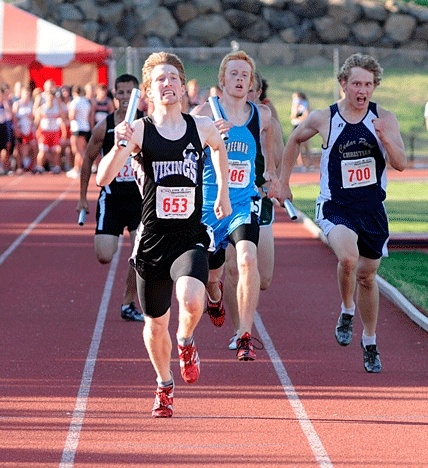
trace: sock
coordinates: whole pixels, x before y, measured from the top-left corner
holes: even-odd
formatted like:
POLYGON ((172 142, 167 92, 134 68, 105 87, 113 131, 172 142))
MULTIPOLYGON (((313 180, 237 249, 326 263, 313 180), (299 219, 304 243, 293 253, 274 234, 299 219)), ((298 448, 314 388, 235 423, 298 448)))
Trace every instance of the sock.
POLYGON ((213 300, 208 292, 208 290, 206 293, 208 298, 211 303, 216 304, 220 302, 221 299, 221 295, 220 298, 217 300, 213 300))
POLYGON ((363 332, 362 337, 362 343, 364 347, 371 345, 376 345, 376 334, 372 336, 366 336, 363 332))
POLYGON ((174 381, 172 371, 170 371, 171 375, 171 377, 169 380, 165 381, 159 381, 157 378, 156 381, 158 385, 158 386, 164 388, 169 387, 174 385, 174 381))
POLYGON ((193 344, 193 336, 189 338, 182 338, 177 335, 177 341, 180 346, 186 346, 192 344, 193 344))
POLYGON ((355 312, 355 304, 353 307, 349 308, 344 307, 343 302, 341 305, 341 314, 346 314, 354 316, 355 312))
POLYGON ((122 304, 121 308, 122 306, 122 311, 126 310, 129 306, 131 304, 122 304))

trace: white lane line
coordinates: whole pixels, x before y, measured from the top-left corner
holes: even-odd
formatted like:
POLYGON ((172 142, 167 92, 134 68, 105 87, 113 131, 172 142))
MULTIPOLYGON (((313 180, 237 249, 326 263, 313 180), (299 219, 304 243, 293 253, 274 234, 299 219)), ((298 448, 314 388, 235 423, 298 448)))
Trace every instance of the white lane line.
POLYGON ((98 352, 101 340, 107 312, 121 251, 123 242, 123 236, 120 236, 117 251, 112 260, 106 281, 103 294, 99 308, 97 318, 81 381, 75 405, 59 467, 62 468, 72 468, 73 466, 81 431, 83 426, 84 419, 98 352))
POLYGON ((275 369, 285 393, 309 444, 319 466, 326 468, 332 468, 333 465, 325 449, 302 404, 294 387, 266 329, 261 319, 260 315, 256 312, 254 322, 261 339, 275 369))
POLYGON ((15 250, 23 241, 37 226, 41 222, 60 202, 64 200, 66 196, 70 193, 72 187, 70 187, 65 191, 55 200, 43 210, 31 224, 25 229, 5 251, 0 255, 0 264, 1 266, 4 262, 15 250))

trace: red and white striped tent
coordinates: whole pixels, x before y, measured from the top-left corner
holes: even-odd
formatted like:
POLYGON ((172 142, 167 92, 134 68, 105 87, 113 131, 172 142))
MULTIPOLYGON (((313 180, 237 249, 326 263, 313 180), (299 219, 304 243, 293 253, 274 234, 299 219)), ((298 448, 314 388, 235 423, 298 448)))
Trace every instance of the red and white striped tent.
POLYGON ((17 81, 29 84, 31 80, 35 86, 42 87, 44 82, 48 79, 53 79, 57 86, 65 84, 70 86, 76 84, 84 85, 88 83, 104 83, 109 85, 109 58, 111 54, 111 50, 37 17, 12 5, 0 1, 0 83, 5 82, 11 85, 17 81))

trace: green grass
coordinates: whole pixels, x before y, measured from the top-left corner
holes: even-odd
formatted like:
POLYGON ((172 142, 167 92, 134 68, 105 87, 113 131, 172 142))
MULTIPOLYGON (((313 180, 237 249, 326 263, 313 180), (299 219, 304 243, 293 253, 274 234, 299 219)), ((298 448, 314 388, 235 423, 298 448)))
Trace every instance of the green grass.
MULTIPOLYGON (((387 192, 387 198, 385 203, 389 218, 390 228, 390 232, 412 232, 419 233, 428 232, 428 183, 418 182, 410 182, 392 181, 388 183, 387 192)), ((297 208, 304 212, 312 219, 314 218, 315 208, 315 200, 319 192, 319 184, 311 184, 309 185, 295 185, 291 187, 292 189, 294 200, 293 202, 297 208)))
POLYGON ((378 271, 379 275, 395 287, 418 308, 422 308, 427 315, 428 313, 428 254, 421 251, 389 251, 389 257, 383 259, 380 267, 378 271))
MULTIPOLYGON (((428 254, 415 250, 397 251, 390 249, 389 257, 383 259, 378 274, 395 287, 417 307, 425 310, 428 314, 428 254)), ((428 187, 428 183, 400 181, 392 181, 388 184, 386 206, 389 217, 391 232, 403 232, 426 233, 428 237, 428 187)), ((319 191, 319 186, 314 184, 292 186, 294 205, 312 219, 314 218, 314 203, 319 191)))

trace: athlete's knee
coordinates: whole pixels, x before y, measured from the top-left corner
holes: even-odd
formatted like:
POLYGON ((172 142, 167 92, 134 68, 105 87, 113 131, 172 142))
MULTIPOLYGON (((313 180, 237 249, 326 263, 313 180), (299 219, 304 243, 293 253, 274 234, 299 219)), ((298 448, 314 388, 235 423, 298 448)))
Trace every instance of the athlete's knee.
POLYGON ((243 270, 250 270, 257 269, 257 253, 255 250, 254 252, 248 251, 244 251, 238 256, 237 261, 237 266, 239 273, 243 270))
POLYGON ((354 272, 356 270, 358 262, 358 257, 352 254, 345 254, 339 259, 339 263, 340 267, 344 273, 346 273, 350 274, 354 272))
POLYGON ((376 276, 377 270, 373 271, 361 270, 363 271, 357 271, 357 278, 356 278, 358 285, 366 289, 372 289, 377 283, 376 276))
POLYGON ((155 318, 145 316, 145 322, 143 330, 143 334, 145 338, 155 339, 163 335, 168 331, 168 327, 166 322, 159 317, 155 318))
POLYGON ((188 313, 192 314, 196 314, 200 312, 204 305, 205 297, 205 289, 201 282, 201 287, 197 286, 195 287, 187 288, 177 295, 178 303, 179 301, 180 310, 186 311, 188 313))
POLYGON ((107 255, 103 252, 97 252, 96 254, 98 262, 102 264, 107 264, 111 263, 113 256, 114 255, 107 255))

